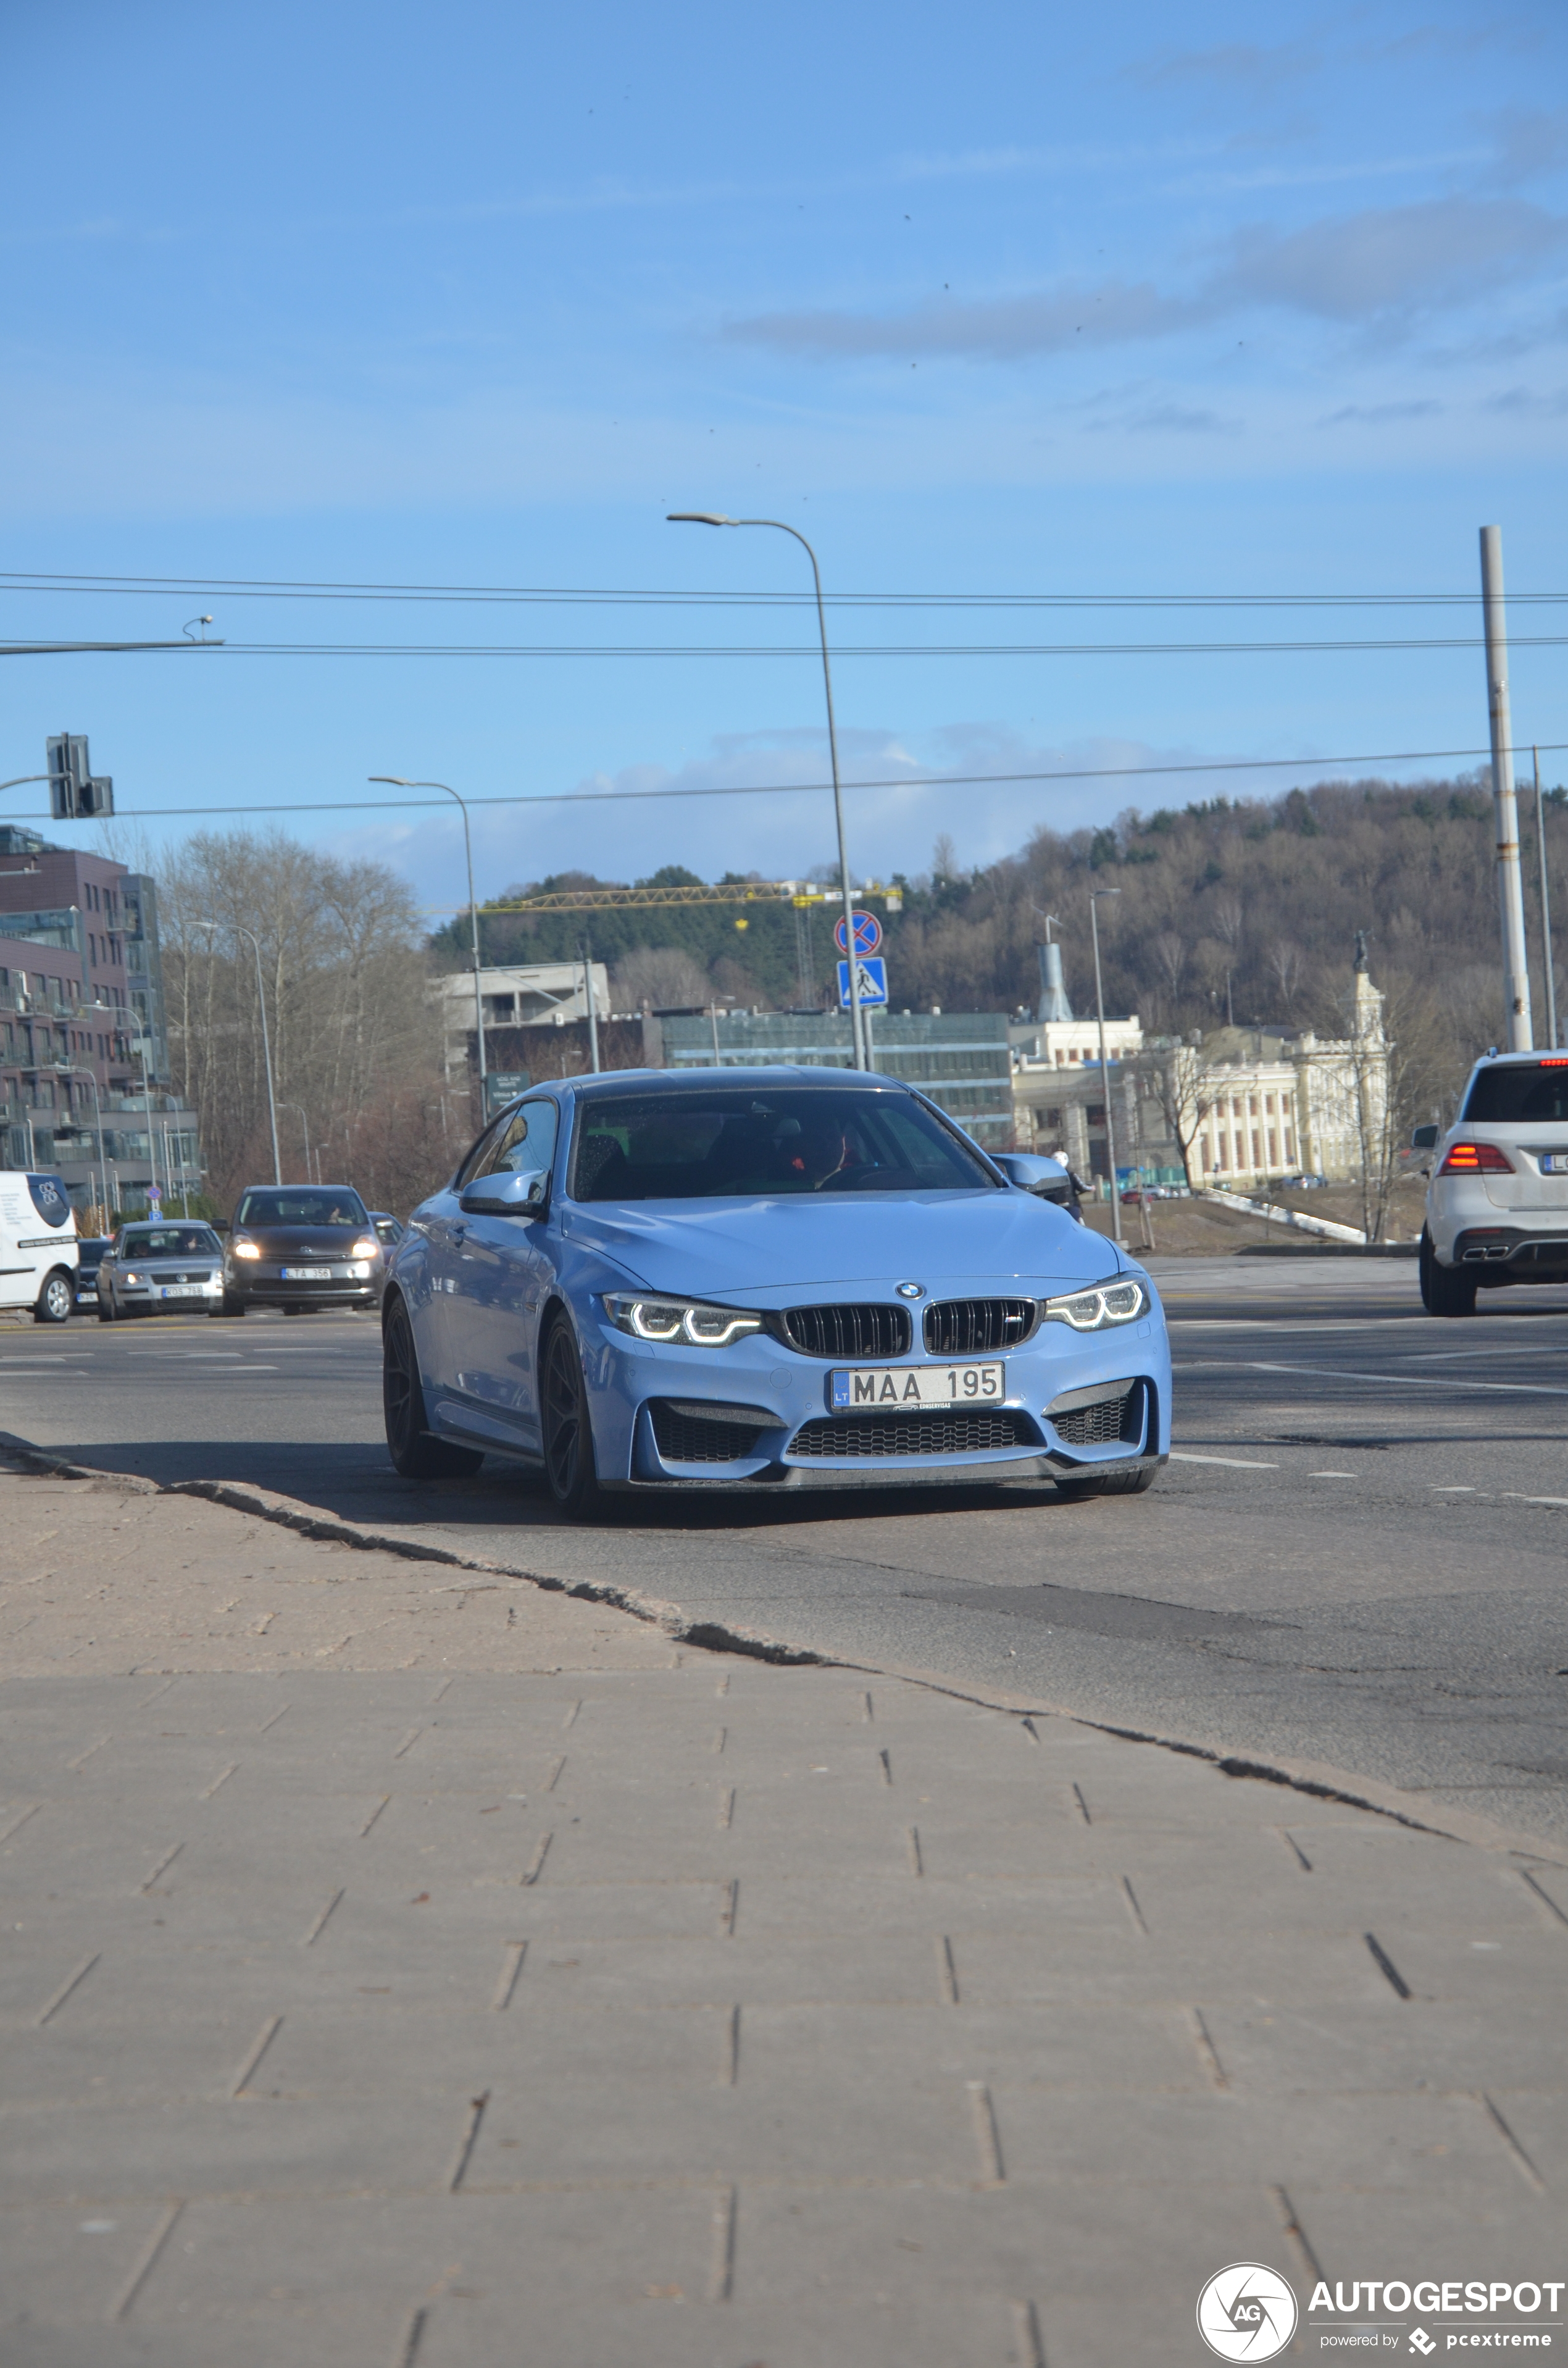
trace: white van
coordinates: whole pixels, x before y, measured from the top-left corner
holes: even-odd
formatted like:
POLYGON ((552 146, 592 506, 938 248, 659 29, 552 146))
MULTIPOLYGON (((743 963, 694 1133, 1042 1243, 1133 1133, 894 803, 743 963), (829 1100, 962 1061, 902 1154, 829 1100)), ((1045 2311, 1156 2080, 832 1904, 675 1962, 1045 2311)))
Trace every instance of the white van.
POLYGON ((64 1323, 74 1310, 78 1251, 74 1215, 62 1179, 52 1174, 0 1170, 0 1307, 32 1307, 36 1322, 64 1323))

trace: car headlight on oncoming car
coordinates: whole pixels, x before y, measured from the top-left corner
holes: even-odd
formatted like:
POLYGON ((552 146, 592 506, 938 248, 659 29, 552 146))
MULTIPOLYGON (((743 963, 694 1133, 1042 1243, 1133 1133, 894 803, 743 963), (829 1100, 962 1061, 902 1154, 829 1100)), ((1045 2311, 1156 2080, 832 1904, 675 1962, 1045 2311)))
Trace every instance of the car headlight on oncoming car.
POLYGON ((236 1258, 248 1260, 258 1259, 262 1254, 259 1246, 248 1237, 235 1235, 231 1241, 232 1254, 236 1258))
POLYGON ((762 1328, 762 1319, 756 1315, 716 1305, 648 1294, 614 1292, 604 1294, 603 1304, 611 1324, 638 1340, 720 1348, 762 1328))
POLYGON ((1042 1320, 1061 1321, 1078 1332, 1095 1331, 1128 1323, 1146 1310, 1150 1300, 1142 1284, 1130 1279, 1046 1300, 1041 1308, 1042 1320))

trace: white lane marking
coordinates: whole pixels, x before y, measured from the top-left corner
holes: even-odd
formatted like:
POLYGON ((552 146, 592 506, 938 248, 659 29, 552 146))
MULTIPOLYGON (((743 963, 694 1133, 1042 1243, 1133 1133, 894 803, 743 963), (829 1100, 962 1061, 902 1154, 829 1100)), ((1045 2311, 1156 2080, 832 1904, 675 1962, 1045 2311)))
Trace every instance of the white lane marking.
POLYGON ((1169 1459, 1198 1463, 1222 1465, 1232 1468, 1278 1470, 1278 1463, 1177 1451, 1172 1448, 1169 1459))
POLYGON ((1445 1352, 1411 1352, 1401 1361, 1444 1361, 1471 1357, 1487 1356, 1492 1357, 1562 1356, 1568 1352, 1563 1343, 1555 1346, 1520 1347, 1511 1344, 1474 1347, 1445 1352))
POLYGON ((1440 1486, 1433 1484, 1430 1493, 1476 1493, 1473 1485, 1448 1484, 1440 1486))
POLYGON ((1307 1476, 1315 1478, 1346 1480, 1354 1480, 1358 1478, 1358 1474, 1349 1472, 1330 1470, 1312 1473, 1307 1476))
POLYGON ((1500 1492, 1506 1499, 1538 1505, 1558 1507, 1568 1506, 1568 1497, 1551 1496, 1531 1496, 1517 1492, 1500 1492))
POLYGON ((1432 1387, 1510 1394, 1568 1395, 1568 1385, 1550 1385, 1486 1383, 1482 1381, 1380 1373, 1348 1369, 1323 1368, 1256 1360, 1192 1360, 1173 1368, 1179 1371, 1228 1370, 1249 1370, 1265 1372, 1322 1376, 1341 1381, 1354 1380, 1394 1385, 1432 1387))

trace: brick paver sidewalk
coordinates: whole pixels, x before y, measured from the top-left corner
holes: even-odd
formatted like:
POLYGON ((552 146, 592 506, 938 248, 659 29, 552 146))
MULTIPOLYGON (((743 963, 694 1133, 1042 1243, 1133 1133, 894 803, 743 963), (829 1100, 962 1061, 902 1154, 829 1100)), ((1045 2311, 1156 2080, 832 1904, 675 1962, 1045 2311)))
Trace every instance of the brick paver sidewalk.
POLYGON ((192 1499, 20 1474, 0 1477, 0 1627, 5 1634, 0 1900, 0 2359, 14 2368, 1140 2368, 1203 2358, 1193 2314, 1203 2281, 1230 2261, 1272 2263, 1306 2300, 1315 2279, 1562 2275, 1568 2084, 1562 2033, 1568 1873, 1539 1859, 1440 1839, 1042 1715, 1028 1718, 892 1679, 696 1652, 622 1613, 511 1581, 325 1543, 192 1499))

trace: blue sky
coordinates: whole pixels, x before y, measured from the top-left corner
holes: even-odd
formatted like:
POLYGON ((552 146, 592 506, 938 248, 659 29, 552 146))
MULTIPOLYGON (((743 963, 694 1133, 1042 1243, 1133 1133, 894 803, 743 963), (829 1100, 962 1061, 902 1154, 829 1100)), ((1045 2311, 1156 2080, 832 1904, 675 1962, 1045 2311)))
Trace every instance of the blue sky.
MULTIPOLYGON (((214 587, 127 598, 27 586, 0 589, 0 638, 173 636, 200 609, 230 643, 579 645, 621 655, 7 658, 0 778, 37 768, 48 731, 85 729, 125 809, 278 818, 324 848, 386 855, 437 904, 462 887, 456 815, 337 811, 378 771, 437 776, 481 798, 567 793, 572 802, 475 814, 481 893, 568 865, 629 878, 667 861, 795 876, 832 853, 830 802, 814 794, 578 803, 603 790, 823 779, 822 691, 804 609, 242 599, 217 578, 801 595, 805 560, 784 536, 668 527, 671 507, 778 516, 814 538, 830 593, 1099 597, 1472 594, 1479 524, 1502 524, 1510 590, 1568 593, 1562 462, 1568 411, 1568 19, 1555 5, 1069 6, 577 7, 101 4, 101 0, 0 14, 0 547, 13 574, 159 576, 214 587), (753 643, 800 655, 652 655, 753 643)), ((1031 828, 1312 776, 1306 758, 1483 743, 1485 677, 1476 649, 1032 655, 1017 645, 1470 638, 1475 607, 969 607, 835 609, 842 754, 852 780, 1293 758, 1297 772, 875 789, 849 798, 851 858, 863 872, 919 871, 942 830, 969 864, 1019 846, 1031 828)), ((1563 652, 1526 643, 1561 631, 1568 607, 1514 609, 1516 731, 1568 742, 1563 652)))

